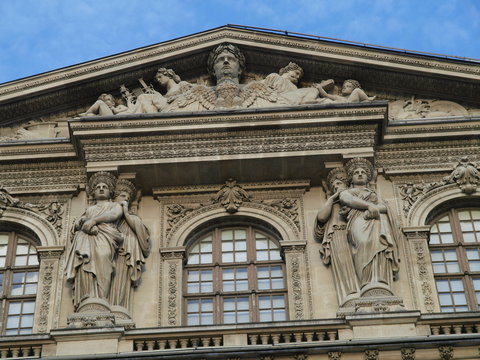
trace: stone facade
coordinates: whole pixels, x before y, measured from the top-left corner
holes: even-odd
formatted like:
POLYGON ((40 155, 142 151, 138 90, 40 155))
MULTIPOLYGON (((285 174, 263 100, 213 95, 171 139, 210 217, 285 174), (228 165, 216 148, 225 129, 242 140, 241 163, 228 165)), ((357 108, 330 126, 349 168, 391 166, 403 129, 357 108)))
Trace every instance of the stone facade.
POLYGON ((477 258, 480 247, 480 193, 478 189, 480 180, 480 66, 476 63, 394 52, 236 28, 228 26, 99 60, 0 85, 0 237, 4 306, 1 313, 0 357, 96 358, 172 358, 188 354, 189 358, 268 359, 479 359, 480 323, 477 258), (470 212, 472 231, 455 224, 450 232, 440 230, 442 214, 463 209, 470 212), (454 298, 451 313, 441 283, 463 280, 466 306, 454 298), (466 236, 459 248, 448 249, 450 233, 466 236), (440 261, 432 254, 445 253, 468 254, 456 262, 448 257, 440 261), (437 270, 442 266, 467 266, 465 274, 458 271, 437 270))

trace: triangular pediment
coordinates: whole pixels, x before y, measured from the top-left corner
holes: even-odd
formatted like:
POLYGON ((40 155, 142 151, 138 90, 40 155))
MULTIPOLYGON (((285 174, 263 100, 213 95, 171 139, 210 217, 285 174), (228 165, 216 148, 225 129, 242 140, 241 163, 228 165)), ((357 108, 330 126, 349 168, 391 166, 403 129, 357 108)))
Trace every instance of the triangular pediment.
MULTIPOLYGON (((355 45, 312 38, 304 36, 297 36, 225 26, 207 31, 41 74, 0 85, 0 123, 13 129, 20 124, 55 121, 70 119, 87 110, 102 93, 112 94, 116 99, 121 99, 120 85, 125 85, 130 91, 142 92, 142 85, 139 79, 143 79, 143 84, 160 90, 153 79, 159 67, 173 69, 186 82, 193 84, 215 85, 215 80, 207 71, 207 60, 210 53, 218 44, 229 43, 236 45, 246 57, 246 68, 240 80, 243 84, 264 79, 268 74, 276 73, 290 62, 295 62, 303 68, 304 74, 298 84, 298 88, 308 88, 327 79, 334 79, 337 93, 345 79, 356 79, 368 95, 394 103, 396 112, 411 101, 411 107, 419 107, 431 105, 428 101, 447 101, 436 106, 438 116, 452 115, 457 116, 479 115, 480 67, 478 63, 355 45), (450 112, 444 110, 453 106, 454 110, 450 112)), ((417 108, 404 118, 425 117, 417 108)))

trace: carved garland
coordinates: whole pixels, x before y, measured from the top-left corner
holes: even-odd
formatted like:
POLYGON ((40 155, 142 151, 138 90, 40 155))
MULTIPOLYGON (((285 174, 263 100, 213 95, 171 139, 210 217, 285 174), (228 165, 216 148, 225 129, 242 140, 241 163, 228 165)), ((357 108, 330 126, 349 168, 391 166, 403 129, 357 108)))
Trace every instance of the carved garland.
POLYGON ((177 325, 177 285, 177 267, 178 267, 176 263, 170 263, 168 267, 168 324, 172 326, 177 325))
MULTIPOLYGON (((421 286, 422 292, 424 299, 424 304, 426 311, 430 313, 434 312, 434 301, 432 295, 432 289, 429 281, 430 279, 429 272, 427 267, 426 254, 425 247, 423 244, 424 241, 414 241, 414 250, 416 255, 418 270, 419 279, 421 280, 421 286)), ((424 234, 425 238, 427 238, 427 234, 424 234)))
MULTIPOLYGON (((46 333, 48 330, 48 316, 50 312, 50 302, 52 290, 53 277, 53 273, 55 266, 55 262, 50 261, 48 262, 43 262, 42 266, 44 271, 43 276, 41 281, 43 288, 42 287, 40 310, 40 315, 38 319, 38 332, 42 333, 46 333)), ((50 254, 42 254, 41 257, 45 255, 47 256, 50 254)))

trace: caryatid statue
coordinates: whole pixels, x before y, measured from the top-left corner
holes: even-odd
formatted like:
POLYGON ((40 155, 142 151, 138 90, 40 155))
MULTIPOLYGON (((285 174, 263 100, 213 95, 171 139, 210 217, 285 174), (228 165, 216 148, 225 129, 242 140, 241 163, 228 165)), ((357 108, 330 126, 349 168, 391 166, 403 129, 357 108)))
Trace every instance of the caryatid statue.
POLYGON ((76 220, 74 227, 74 235, 67 258, 66 271, 67 280, 73 283, 74 299, 74 306, 75 312, 81 312, 83 306, 92 303, 104 307, 107 312, 109 308, 108 301, 113 271, 115 266, 114 261, 117 250, 123 241, 123 236, 117 228, 117 223, 123 216, 122 206, 118 203, 111 200, 117 179, 111 174, 106 172, 97 172, 89 179, 89 194, 94 197, 95 204, 88 207, 82 216, 76 220))
POLYGON ((314 233, 316 241, 321 243, 320 253, 324 263, 331 266, 336 289, 338 302, 340 307, 344 306, 349 300, 360 297, 360 289, 357 274, 353 263, 352 250, 347 237, 347 220, 341 213, 340 194, 348 189, 348 180, 345 168, 335 168, 330 171, 327 178, 327 184, 328 190, 331 194, 327 199, 326 203, 319 209, 315 223, 314 233))
POLYGON ((123 234, 124 240, 117 251, 116 268, 110 291, 109 301, 112 306, 112 311, 118 311, 125 312, 131 317, 132 313, 133 291, 140 283, 142 272, 144 271, 145 259, 149 255, 151 246, 150 235, 148 230, 139 217, 130 210, 131 203, 136 199, 137 195, 134 185, 129 181, 125 179, 119 179, 116 184, 114 196, 114 201, 121 205, 123 213, 118 225, 119 231, 123 234))
POLYGON ((373 177, 374 172, 372 164, 364 158, 355 158, 348 161, 345 166, 351 186, 349 189, 341 191, 339 195, 340 203, 343 207, 342 212, 347 221, 347 236, 352 249, 353 261, 359 282, 361 296, 386 296, 393 295, 392 286, 394 273, 398 271, 397 246, 400 236, 392 212, 385 203, 378 196, 375 190, 370 188, 369 184, 373 177))

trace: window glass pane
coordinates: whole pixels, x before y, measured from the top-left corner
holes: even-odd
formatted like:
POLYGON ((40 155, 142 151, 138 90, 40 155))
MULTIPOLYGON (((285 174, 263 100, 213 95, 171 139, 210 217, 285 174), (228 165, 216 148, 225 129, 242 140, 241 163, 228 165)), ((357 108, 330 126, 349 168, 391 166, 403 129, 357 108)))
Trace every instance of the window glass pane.
POLYGON ((8 235, 4 234, 0 234, 0 267, 4 267, 5 265, 5 260, 7 251, 8 241, 8 235))
POLYGON ((246 231, 244 229, 238 230, 238 229, 234 231, 235 239, 246 239, 246 231))

